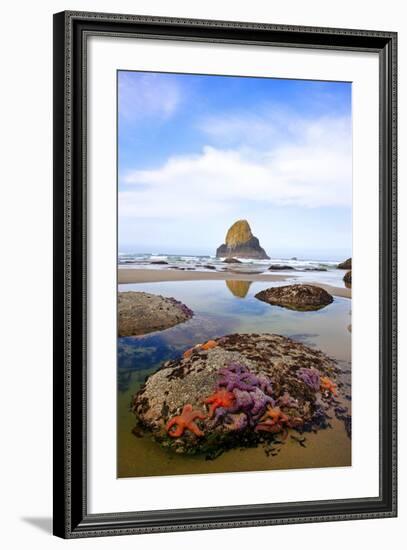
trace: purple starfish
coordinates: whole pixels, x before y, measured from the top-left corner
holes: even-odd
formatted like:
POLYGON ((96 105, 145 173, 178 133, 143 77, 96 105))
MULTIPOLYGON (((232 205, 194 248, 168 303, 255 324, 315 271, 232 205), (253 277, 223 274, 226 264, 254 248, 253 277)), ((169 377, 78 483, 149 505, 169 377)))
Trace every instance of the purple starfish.
POLYGON ((243 412, 247 415, 249 423, 251 424, 264 414, 268 404, 274 406, 275 402, 271 397, 262 392, 260 388, 255 388, 249 392, 240 390, 236 387, 233 391, 235 398, 234 406, 228 410, 232 413, 243 412))
POLYGON ((236 388, 243 390, 249 391, 253 389, 255 380, 252 377, 253 375, 247 371, 240 371, 232 370, 227 368, 223 368, 218 371, 220 375, 218 383, 218 387, 225 386, 227 391, 231 391, 236 388))
POLYGON ((229 411, 225 408, 223 407, 218 407, 215 411, 213 419, 210 426, 214 427, 219 423, 225 419, 229 411))
POLYGON ((235 388, 233 392, 235 399, 233 406, 229 410, 233 413, 242 411, 248 414, 251 412, 253 405, 253 401, 251 396, 251 392, 245 391, 235 388))
POLYGON ((301 380, 314 391, 318 391, 320 387, 320 376, 318 372, 314 369, 302 367, 296 371, 297 377, 301 380))
POLYGON ((263 375, 257 375, 253 373, 244 365, 237 363, 232 363, 227 367, 222 368, 218 370, 219 376, 218 387, 226 387, 227 391, 233 391, 235 388, 243 391, 253 391, 256 387, 260 387, 264 393, 271 395, 272 391, 271 383, 267 377, 263 375))
POLYGON ((268 377, 262 374, 257 374, 257 378, 259 382, 259 386, 262 391, 270 396, 272 395, 273 391, 272 385, 268 377))
POLYGON ((272 407, 275 405, 275 401, 258 388, 256 388, 251 394, 253 402, 253 406, 251 412, 251 416, 256 419, 263 415, 267 407, 270 403, 272 407))

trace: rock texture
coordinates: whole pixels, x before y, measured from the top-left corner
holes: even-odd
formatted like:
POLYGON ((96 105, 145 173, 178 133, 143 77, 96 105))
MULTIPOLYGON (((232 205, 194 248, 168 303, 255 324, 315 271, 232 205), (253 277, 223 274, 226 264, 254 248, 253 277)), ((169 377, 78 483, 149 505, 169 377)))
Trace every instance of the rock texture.
POLYGON ((276 305, 290 309, 301 311, 310 311, 320 309, 333 302, 333 298, 328 292, 321 288, 313 285, 303 284, 297 284, 271 288, 261 291, 255 295, 256 298, 272 305, 276 305))
POLYGON ((268 270, 272 271, 276 271, 285 270, 283 271, 290 270, 295 270, 293 266, 277 264, 273 264, 269 266, 268 270))
POLYGON ((154 331, 163 330, 184 322, 192 317, 193 313, 187 306, 173 298, 168 298, 158 295, 149 294, 144 292, 119 292, 118 297, 118 337, 133 336, 146 334, 154 331))
POLYGON ((138 393, 133 397, 132 408, 137 417, 139 426, 150 432, 159 443, 180 453, 215 453, 237 445, 252 445, 268 436, 284 433, 288 430, 309 431, 327 427, 326 404, 337 396, 339 370, 336 363, 319 350, 313 349, 285 337, 273 334, 232 334, 198 345, 184 353, 182 358, 164 363, 163 368, 149 377, 138 393))
POLYGON ((353 259, 349 258, 343 262, 338 264, 337 268, 340 269, 351 270, 352 268, 352 260, 353 259))
POLYGON ((351 287, 352 283, 352 273, 353 272, 349 271, 344 275, 343 279, 347 287, 351 287))
POLYGON ((224 263, 235 264, 240 264, 243 263, 239 260, 233 257, 226 257, 223 261, 224 263))
POLYGON ((252 259, 269 259, 269 258, 264 249, 260 246, 259 239, 252 234, 249 223, 245 220, 238 220, 230 227, 226 235, 225 243, 218 248, 216 252, 216 258, 231 258, 236 257, 252 259))

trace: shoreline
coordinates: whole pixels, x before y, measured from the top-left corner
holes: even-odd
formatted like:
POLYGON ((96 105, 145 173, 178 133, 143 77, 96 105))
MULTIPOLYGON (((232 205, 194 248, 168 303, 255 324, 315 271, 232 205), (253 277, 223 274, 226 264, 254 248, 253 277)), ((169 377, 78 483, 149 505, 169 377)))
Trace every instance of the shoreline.
MULTIPOLYGON (((229 271, 219 272, 184 271, 172 269, 162 270, 154 269, 133 269, 119 268, 117 278, 119 284, 132 284, 162 282, 185 281, 216 280, 232 280, 260 282, 279 282, 293 279, 296 275, 256 274, 238 273, 229 271)), ((344 287, 338 287, 327 284, 316 282, 307 282, 307 284, 312 284, 325 290, 334 296, 347 298, 351 299, 351 289, 344 287)))

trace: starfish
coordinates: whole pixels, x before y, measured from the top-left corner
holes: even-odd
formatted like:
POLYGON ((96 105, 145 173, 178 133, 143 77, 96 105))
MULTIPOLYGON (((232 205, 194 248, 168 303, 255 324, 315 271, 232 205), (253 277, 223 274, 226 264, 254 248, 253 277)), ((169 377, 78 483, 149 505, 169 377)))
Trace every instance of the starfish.
POLYGON ((273 407, 275 403, 273 399, 269 396, 262 392, 259 388, 255 388, 250 394, 252 398, 253 405, 251 410, 251 414, 254 419, 261 417, 265 409, 267 410, 267 407, 273 407))
POLYGON ((206 350, 212 349, 216 347, 218 345, 216 341, 212 340, 208 340, 208 341, 200 346, 201 349, 206 350))
MULTIPOLYGON (((274 424, 269 420, 265 420, 267 421, 261 422, 255 426, 255 431, 264 431, 275 434, 282 432, 284 430, 286 431, 284 427, 280 424, 274 424)), ((285 435, 284 440, 286 437, 285 435)))
POLYGON ((197 410, 193 410, 192 404, 186 404, 183 408, 181 415, 174 417, 168 421, 166 426, 166 430, 169 436, 174 437, 178 437, 182 436, 185 430, 189 430, 197 436, 203 436, 204 434, 198 427, 195 422, 195 419, 205 419, 206 415, 201 412, 197 410), (174 427, 175 425, 175 429, 171 429, 174 427))
POLYGON ((212 340, 208 340, 208 341, 202 344, 198 344, 186 350, 183 354, 183 359, 187 359, 192 355, 193 351, 198 350, 196 351, 203 350, 207 350, 212 349, 218 345, 216 341, 212 340))
POLYGON ((246 366, 236 363, 232 363, 226 368, 222 368, 218 370, 219 377, 218 386, 225 386, 228 391, 233 391, 235 388, 243 391, 252 391, 255 387, 259 386, 261 382, 264 384, 264 380, 260 381, 255 375, 248 370, 246 366))
POLYGON ((263 393, 268 394, 270 397, 273 393, 273 389, 270 381, 268 377, 262 374, 258 374, 257 377, 258 383, 259 381, 259 386, 263 393))
POLYGON ((317 392, 320 387, 321 380, 318 371, 312 368, 301 367, 297 371, 297 377, 313 390, 317 392))
POLYGON ((209 417, 212 418, 217 408, 220 407, 228 408, 232 406, 235 398, 234 394, 224 389, 221 389, 209 396, 203 402, 210 405, 209 410, 209 417))
POLYGON ((271 407, 269 406, 266 412, 260 420, 260 422, 256 425, 255 430, 258 431, 266 431, 272 433, 278 433, 282 431, 285 427, 289 421, 289 417, 282 412, 279 407, 271 407))
POLYGON ((337 385, 331 380, 327 377, 321 377, 320 382, 320 386, 321 392, 322 392, 326 391, 335 396, 337 396, 337 385))
POLYGON ((268 405, 274 406, 275 403, 273 399, 262 392, 259 387, 254 387, 252 391, 243 391, 236 388, 233 391, 235 398, 233 405, 229 409, 229 413, 234 413, 243 412, 247 415, 249 423, 253 425, 257 419, 263 415, 268 405))
POLYGON ((191 356, 193 352, 196 348, 197 347, 193 347, 188 349, 183 353, 183 358, 186 359, 187 359, 191 356))

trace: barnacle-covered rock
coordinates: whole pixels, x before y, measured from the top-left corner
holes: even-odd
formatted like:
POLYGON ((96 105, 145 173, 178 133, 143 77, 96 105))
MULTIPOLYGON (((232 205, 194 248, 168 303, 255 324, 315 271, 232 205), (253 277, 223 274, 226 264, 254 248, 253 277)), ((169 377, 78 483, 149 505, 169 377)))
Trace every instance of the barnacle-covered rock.
POLYGON ((150 431, 158 442, 181 453, 210 453, 238 445, 253 444, 260 440, 288 430, 306 431, 327 427, 323 404, 332 399, 338 387, 335 383, 339 370, 335 362, 323 353, 283 336, 272 334, 231 334, 214 340, 210 346, 198 345, 176 360, 166 362, 160 370, 148 377, 145 383, 132 400, 132 409, 144 430, 150 431), (187 424, 192 418, 193 424, 187 424))
POLYGON ((193 312, 184 304, 174 299, 144 292, 127 291, 118 293, 118 337, 141 335, 160 330, 163 330, 184 322, 193 316, 193 312))
POLYGON ((333 302, 333 297, 324 289, 314 285, 304 284, 289 285, 269 288, 260 292, 255 295, 256 298, 269 304, 284 307, 290 309, 301 311, 310 311, 320 309, 333 302))

